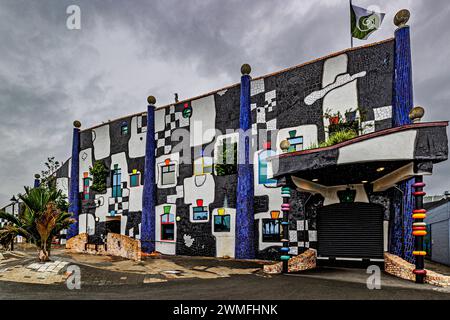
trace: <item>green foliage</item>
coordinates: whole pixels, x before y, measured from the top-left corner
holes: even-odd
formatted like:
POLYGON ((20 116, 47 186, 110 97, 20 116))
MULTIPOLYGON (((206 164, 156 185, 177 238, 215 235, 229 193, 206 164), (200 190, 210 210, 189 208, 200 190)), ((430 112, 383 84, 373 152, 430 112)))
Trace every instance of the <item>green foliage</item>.
POLYGON ((347 130, 343 130, 332 133, 327 141, 322 142, 318 144, 311 144, 309 148, 304 150, 306 150, 329 147, 354 138, 358 136, 358 135, 354 130, 350 129, 345 129, 347 130))
POLYGON ((90 173, 93 177, 93 183, 91 187, 91 190, 101 193, 107 192, 106 191, 106 181, 109 173, 108 170, 102 161, 96 161, 93 166, 94 167, 90 167, 90 173))
POLYGON ((49 188, 56 188, 56 178, 55 173, 60 167, 60 162, 56 160, 55 161, 55 157, 48 157, 46 162, 44 163, 45 169, 41 171, 41 185, 46 187, 49 188))
POLYGON ((218 158, 215 162, 214 167, 215 165, 216 176, 222 176, 229 175, 237 173, 237 143, 229 144, 224 143, 222 147, 221 153, 218 158))
POLYGON ((328 146, 336 145, 337 144, 354 138, 358 136, 357 132, 351 129, 345 129, 347 130, 343 130, 332 133, 327 141, 321 144, 321 145, 328 146))
POLYGON ((44 187, 32 188, 25 187, 25 194, 18 196, 23 203, 22 211, 19 217, 12 214, 0 211, 0 218, 4 219, 8 222, 6 227, 0 229, 0 242, 6 241, 9 238, 19 235, 23 237, 40 248, 41 252, 40 258, 47 261, 52 238, 60 233, 61 230, 66 229, 75 221, 71 219, 71 215, 65 209, 68 205, 61 191, 44 187))
POLYGON ((328 129, 329 137, 327 141, 322 142, 318 144, 312 144, 305 150, 321 148, 328 147, 354 138, 358 136, 360 132, 362 132, 368 127, 372 126, 369 124, 362 125, 366 118, 366 110, 360 108, 356 109, 349 109, 344 112, 344 115, 339 112, 332 114, 328 108, 323 115, 323 118, 328 119, 330 123, 328 129), (349 114, 354 112, 359 112, 359 119, 351 121, 347 121, 349 114))

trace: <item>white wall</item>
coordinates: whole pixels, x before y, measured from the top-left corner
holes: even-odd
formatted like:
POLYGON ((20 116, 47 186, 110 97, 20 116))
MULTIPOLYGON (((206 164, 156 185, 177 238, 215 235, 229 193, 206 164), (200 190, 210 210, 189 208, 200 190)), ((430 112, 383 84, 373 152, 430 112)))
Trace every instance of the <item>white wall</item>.
POLYGON ((232 208, 225 208, 225 215, 230 215, 230 232, 214 232, 214 216, 218 216, 218 209, 214 209, 212 213, 212 217, 213 217, 211 225, 212 234, 216 237, 216 256, 221 257, 228 256, 234 258, 235 256, 235 240, 236 218, 236 209, 232 208))
POLYGON ((101 126, 92 130, 92 134, 94 149, 94 156, 96 160, 104 159, 110 155, 110 143, 111 145, 109 130, 109 124, 108 124, 101 126))
POLYGON ((129 158, 136 158, 145 156, 146 142, 146 128, 145 126, 143 132, 139 133, 137 132, 138 126, 138 121, 142 122, 142 115, 132 117, 131 122, 130 130, 131 136, 128 144, 129 152, 129 158))

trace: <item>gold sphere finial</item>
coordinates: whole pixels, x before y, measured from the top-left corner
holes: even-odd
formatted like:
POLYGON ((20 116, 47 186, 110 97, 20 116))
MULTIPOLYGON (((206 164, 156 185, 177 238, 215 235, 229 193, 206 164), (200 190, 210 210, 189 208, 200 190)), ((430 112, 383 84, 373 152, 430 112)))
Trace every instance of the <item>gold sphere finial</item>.
POLYGON ((241 67, 241 74, 244 75, 249 75, 251 72, 251 66, 248 64, 243 64, 241 67))
POLYGON ((420 122, 423 117, 425 113, 425 112, 424 108, 420 106, 416 106, 410 111, 409 116, 410 120, 414 123, 416 123, 420 122))
POLYGON ((74 127, 76 128, 80 128, 81 126, 81 122, 79 120, 75 120, 73 123, 74 127))
POLYGON ((398 28, 405 26, 408 21, 409 21, 410 17, 410 11, 406 9, 401 9, 403 10, 398 11, 394 18, 394 23, 398 28))
POLYGON ((287 152, 290 146, 290 142, 286 139, 287 140, 282 140, 280 144, 280 148, 281 148, 283 152, 287 152))
POLYGON ((149 105, 155 105, 156 103, 156 98, 153 96, 148 96, 147 101, 149 105))

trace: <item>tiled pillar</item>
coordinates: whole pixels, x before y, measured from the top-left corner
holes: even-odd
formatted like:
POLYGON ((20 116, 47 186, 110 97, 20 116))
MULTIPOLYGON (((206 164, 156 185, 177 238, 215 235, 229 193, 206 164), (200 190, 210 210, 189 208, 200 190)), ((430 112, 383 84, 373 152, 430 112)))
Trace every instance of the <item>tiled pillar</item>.
POLYGON ((413 93, 412 72, 411 55, 410 34, 410 30, 409 26, 405 25, 398 28, 395 32, 395 61, 394 66, 395 70, 394 75, 393 102, 393 125, 396 126, 410 124, 409 114, 413 106, 413 93))
POLYGON ((254 192, 253 167, 251 163, 251 137, 248 133, 251 129, 250 89, 251 76, 250 78, 251 67, 247 64, 244 64, 241 69, 242 76, 241 81, 240 108, 240 128, 238 150, 238 175, 236 205, 236 230, 235 253, 235 257, 239 259, 251 259, 255 257, 254 220, 254 192))
POLYGON ((281 195, 283 199, 283 202, 281 206, 281 209, 283 213, 282 228, 283 228, 282 239, 281 238, 282 243, 282 247, 280 248, 281 254, 280 258, 283 264, 283 270, 282 268, 283 273, 288 273, 288 263, 290 258, 289 251, 289 224, 290 202, 291 192, 289 187, 283 186, 281 189, 281 195))
POLYGON ((67 232, 67 240, 79 234, 78 223, 80 208, 79 178, 79 163, 80 141, 80 131, 81 123, 78 121, 74 121, 73 138, 72 148, 71 165, 70 179, 69 196, 69 213, 72 213, 72 218, 76 220, 69 228, 67 232))
POLYGON ((412 229, 412 233, 415 238, 415 248, 413 254, 415 257, 415 270, 413 271, 416 276, 416 283, 424 283, 424 278, 426 274, 426 270, 424 268, 424 258, 426 254, 423 243, 424 237, 427 233, 426 228, 426 223, 422 220, 426 218, 426 211, 423 207, 423 198, 426 194, 423 190, 425 183, 423 183, 423 176, 416 176, 416 182, 411 186, 414 188, 414 192, 412 193, 415 198, 415 208, 412 216, 414 220, 412 229))
POLYGON ((155 126, 154 122, 155 114, 155 106, 156 100, 152 95, 146 100, 148 101, 147 114, 147 122, 146 145, 145 161, 144 184, 142 202, 143 200, 142 210, 141 233, 141 247, 143 252, 148 253, 155 251, 155 207, 156 199, 155 164, 155 126))
MULTIPOLYGON (((410 28, 407 24, 409 17, 409 11, 405 10, 400 10, 395 17, 394 22, 398 28, 395 32, 394 65, 393 93, 392 110, 393 110, 392 123, 393 127, 403 126, 411 123, 409 114, 413 107, 413 92, 411 55, 410 34, 410 28)), ((403 230, 401 237, 391 236, 391 248, 404 248, 400 253, 400 257, 414 264, 414 259, 411 248, 413 247, 414 239, 411 232, 412 224, 412 219, 410 214, 413 201, 411 186, 414 182, 414 178, 403 182, 398 184, 399 189, 403 192, 403 204, 398 204, 397 208, 403 208, 403 212, 398 212, 400 215, 399 219, 394 219, 391 223, 399 223, 402 225, 394 225, 393 230, 403 230), (394 243, 399 240, 402 243, 394 243)))

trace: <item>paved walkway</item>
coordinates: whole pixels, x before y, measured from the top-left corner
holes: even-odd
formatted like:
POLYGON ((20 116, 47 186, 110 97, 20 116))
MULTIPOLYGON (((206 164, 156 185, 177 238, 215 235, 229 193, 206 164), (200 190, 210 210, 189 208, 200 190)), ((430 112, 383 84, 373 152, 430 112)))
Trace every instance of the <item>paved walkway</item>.
POLYGON ((65 299, 79 298, 84 299, 94 298, 103 299, 151 299, 155 298, 166 299, 282 299, 387 299, 450 299, 450 289, 437 288, 429 285, 419 285, 383 273, 381 278, 382 290, 368 290, 366 283, 368 276, 365 269, 333 268, 323 267, 297 274, 281 275, 267 275, 262 272, 262 261, 243 261, 198 257, 165 256, 158 258, 150 258, 137 262, 114 257, 79 254, 69 254, 63 250, 53 250, 52 261, 45 264, 36 263, 37 256, 35 251, 4 253, 0 263, 0 298, 65 299), (69 290, 66 285, 67 267, 73 265, 80 267, 81 284, 82 290, 69 290))

